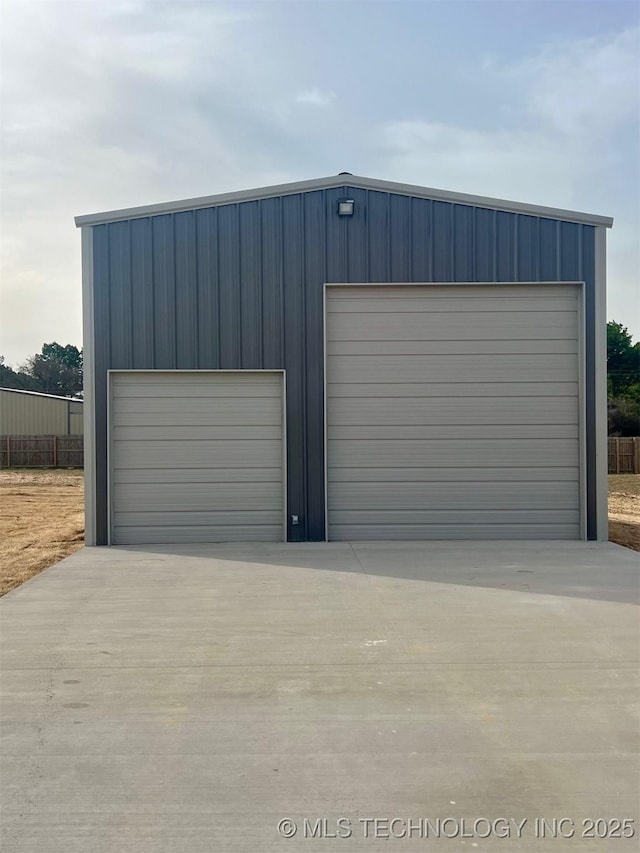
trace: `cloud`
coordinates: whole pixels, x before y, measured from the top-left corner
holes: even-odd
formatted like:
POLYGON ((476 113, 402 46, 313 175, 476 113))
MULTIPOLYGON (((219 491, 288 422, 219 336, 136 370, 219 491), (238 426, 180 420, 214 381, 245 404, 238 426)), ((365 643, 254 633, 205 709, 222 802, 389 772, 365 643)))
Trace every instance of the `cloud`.
POLYGON ((540 132, 500 129, 493 131, 485 131, 459 126, 414 120, 394 122, 381 128, 381 140, 388 156, 388 168, 395 179, 466 192, 508 198, 519 198, 544 203, 539 197, 553 187, 555 197, 572 197, 576 175, 575 160, 569 151, 560 152, 553 139, 540 132))
POLYGON ((574 42, 559 41, 547 46, 536 56, 515 67, 515 77, 531 88, 527 109, 534 120, 568 135, 587 135, 594 142, 610 135, 612 129, 620 123, 637 117, 640 92, 640 77, 638 73, 638 57, 640 53, 640 30, 632 29, 612 36, 587 39, 574 42))
MULTIPOLYGON (((232 110, 235 31, 251 26, 252 16, 211 5, 156 3, 34 3, 6 4, 3 10, 2 223, 2 351, 10 362, 19 362, 50 339, 81 344, 79 236, 72 223, 75 214, 191 194, 196 195, 237 187, 253 177, 241 161, 242 140, 224 131, 220 117, 232 110)), ((270 170, 256 158, 256 177, 270 170)))
POLYGON ((541 194, 552 195, 555 200, 546 198, 546 203, 565 206, 581 196, 585 177, 603 171, 615 157, 615 146, 607 144, 623 126, 637 124, 638 104, 637 44, 639 33, 635 30, 599 40, 557 43, 534 56, 509 66, 491 64, 486 84, 496 87, 510 107, 504 111, 502 126, 479 129, 459 124, 446 124, 418 118, 383 123, 379 130, 381 142, 390 156, 392 172, 407 181, 410 173, 420 180, 487 195, 519 196, 544 203, 541 194))
POLYGON ((478 128, 464 125, 464 110, 459 124, 444 123, 421 118, 403 119, 380 124, 377 135, 383 155, 378 162, 385 164, 390 178, 442 188, 613 215, 616 223, 609 237, 609 317, 625 317, 636 338, 640 337, 637 270, 640 263, 637 235, 640 228, 638 189, 640 179, 637 149, 640 86, 637 65, 640 31, 636 29, 579 41, 555 41, 531 56, 510 65, 479 59, 487 86, 494 87, 503 106, 501 125, 478 128))
MULTIPOLYGON (((631 31, 587 40, 556 42, 508 65, 494 47, 465 59, 465 65, 477 61, 477 77, 487 92, 481 107, 475 109, 472 86, 452 75, 436 82, 442 96, 431 102, 432 115, 408 91, 404 77, 389 62, 384 91, 402 93, 402 98, 381 99, 378 85, 362 86, 362 62, 334 74, 330 33, 323 65, 306 64, 286 48, 306 30, 286 32, 269 3, 165 2, 114 0, 108 3, 4 1, 1 56, 4 74, 1 167, 3 259, 0 351, 17 364, 48 340, 80 344, 80 241, 71 219, 78 214, 264 185, 347 170, 407 182, 609 213, 621 217, 612 236, 612 266, 619 280, 636 282, 637 252, 628 233, 633 225, 635 142, 628 130, 634 115, 633 53, 638 34, 631 31)), ((300 4, 299 26, 306 24, 304 4, 300 4)), ((410 21, 412 5, 401 4, 410 21)))
POLYGON ((300 93, 294 97, 294 102, 301 104, 306 104, 321 107, 328 107, 335 99, 335 93, 330 91, 323 91, 318 88, 313 88, 300 93))

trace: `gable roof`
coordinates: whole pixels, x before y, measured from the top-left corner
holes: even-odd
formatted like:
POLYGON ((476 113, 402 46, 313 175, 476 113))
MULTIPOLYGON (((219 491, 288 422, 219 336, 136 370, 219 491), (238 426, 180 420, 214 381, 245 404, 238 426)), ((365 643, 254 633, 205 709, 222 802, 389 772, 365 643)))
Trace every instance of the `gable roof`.
POLYGON ((598 215, 442 190, 342 173, 338 175, 247 190, 110 211, 75 217, 76 227, 90 226, 118 221, 186 211, 267 198, 341 187, 357 188, 450 202, 471 206, 524 214, 590 225, 612 227, 613 218, 598 215))

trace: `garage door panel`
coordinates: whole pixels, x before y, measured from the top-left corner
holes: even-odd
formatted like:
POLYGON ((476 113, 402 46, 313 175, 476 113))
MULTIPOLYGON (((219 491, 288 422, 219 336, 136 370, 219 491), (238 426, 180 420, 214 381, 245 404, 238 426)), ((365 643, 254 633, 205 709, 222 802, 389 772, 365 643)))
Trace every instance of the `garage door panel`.
POLYGON ((282 433, 281 426, 269 425, 199 426, 141 426, 126 426, 117 424, 119 441, 137 441, 145 443, 149 441, 177 441, 182 442, 196 440, 271 440, 278 441, 282 433))
MULTIPOLYGON (((429 313, 468 313, 476 315, 486 312, 511 313, 550 311, 557 312, 573 312, 575 307, 575 295, 549 295, 541 298, 540 294, 527 296, 506 296, 498 290, 490 296, 479 296, 477 287, 475 294, 468 288, 460 288, 460 292, 457 296, 445 295, 437 291, 429 296, 429 313)), ((340 314, 351 313, 359 314, 388 313, 391 304, 395 313, 425 313, 425 300, 412 294, 404 293, 402 295, 380 296, 371 296, 363 306, 363 300, 356 295, 348 295, 338 299, 332 296, 328 308, 327 314, 340 314)))
POLYGON ((238 386, 237 374, 231 374, 214 385, 206 385, 200 382, 178 379, 164 381, 160 384, 155 381, 148 381, 140 380, 139 385, 132 382, 119 383, 113 389, 113 398, 156 398, 160 399, 173 398, 177 399, 198 397, 203 398, 239 398, 254 399, 264 397, 271 398, 281 385, 277 382, 269 381, 261 379, 238 386))
POLYGON ((230 466, 239 468, 272 467, 279 464, 282 450, 280 441, 236 441, 194 440, 187 443, 179 441, 162 441, 156 440, 147 442, 141 441, 114 441, 114 468, 173 468, 177 466, 198 467, 226 468, 230 466))
POLYGON ((384 482, 331 483, 329 487, 329 502, 332 510, 374 510, 415 511, 416 507, 428 507, 434 510, 474 510, 481 511, 502 508, 506 511, 525 509, 578 509, 578 501, 574 481, 528 483, 526 487, 516 482, 465 482, 462 493, 458 482, 384 482))
POLYGON ((330 467, 329 472, 329 480, 331 484, 342 483, 375 483, 381 485, 388 482, 426 482, 435 484, 454 482, 458 483, 505 482, 519 482, 525 488, 531 483, 542 481, 558 482, 570 481, 576 489, 578 482, 576 468, 571 466, 561 467, 491 467, 484 468, 465 466, 457 467, 453 465, 424 467, 413 465, 404 467, 377 467, 373 466, 363 467, 330 467))
POLYGON ((536 465, 553 466, 578 466, 578 449, 573 439, 544 440, 528 439, 466 440, 434 439, 428 440, 363 440, 345 439, 337 441, 328 439, 328 463, 330 469, 337 467, 403 466, 416 465, 422 467, 440 467, 448 465, 463 466, 476 466, 481 459, 486 466, 504 467, 536 465))
MULTIPOLYGON (((420 439, 437 439, 442 435, 443 425, 414 425, 410 426, 392 425, 361 425, 336 425, 331 428, 332 440, 351 439, 365 440, 372 439, 391 439, 396 441, 420 439)), ((513 435, 514 429, 512 425, 477 425, 472 423, 464 426, 445 425, 448 439, 510 439, 513 435)), ((575 424, 535 424, 530 426, 518 425, 518 434, 520 439, 572 438, 575 433, 575 424)))
POLYGON ((566 338, 573 339, 577 338, 577 326, 575 314, 571 312, 548 313, 540 312, 505 312, 497 316, 489 312, 479 315, 461 315, 457 313, 407 311, 407 312, 382 311, 374 314, 351 313, 347 314, 334 314, 327 317, 328 330, 327 341, 390 340, 454 340, 461 338, 472 340, 495 340, 497 331, 507 332, 510 338, 520 338, 529 340, 566 338))
POLYGON ((283 374, 247 372, 226 373, 204 372, 142 372, 112 373, 111 381, 110 428, 110 492, 112 540, 114 544, 139 544, 234 541, 280 541, 284 538, 283 427, 283 374))
POLYGON ((157 425, 203 425, 218 426, 242 424, 268 424, 277 425, 282 423, 282 407, 280 399, 269 397, 252 398, 226 397, 217 398, 217 405, 213 406, 209 397, 201 398, 191 396, 168 400, 161 397, 148 397, 142 398, 120 397, 113 400, 111 424, 124 426, 157 425))
MULTIPOLYGON (((575 300, 576 284, 557 282, 543 289, 539 283, 519 283, 516 288, 512 283, 437 283, 428 285, 429 305, 438 304, 439 300, 480 300, 484 302, 494 300, 498 310, 501 303, 506 299, 532 299, 545 301, 569 297, 575 300)), ((424 308, 423 294, 425 290, 414 284, 399 283, 391 285, 363 285, 359 284, 347 285, 332 288, 328 294, 327 313, 337 312, 344 303, 360 300, 360 311, 367 311, 369 306, 377 300, 390 301, 402 305, 408 300, 420 300, 424 308), (366 299, 366 305, 362 304, 362 299, 366 299)))
POLYGON ((282 540, 282 525, 247 525, 181 525, 118 527, 114 534, 114 544, 123 545, 179 544, 183 543, 192 544, 216 542, 276 542, 282 540))
POLYGON ((579 332, 577 286, 560 286, 399 286, 327 288, 327 484, 329 539, 534 538, 578 538, 580 534, 579 382, 578 377, 579 332))
POLYGON ((205 506, 211 510, 243 510, 252 509, 261 510, 282 509, 282 496, 279 489, 275 489, 272 483, 245 483, 208 484, 196 483, 165 483, 159 488, 157 484, 138 484, 132 489, 129 484, 115 485, 113 491, 114 506, 121 512, 137 512, 143 506, 145 511, 188 512, 201 510, 205 506))
POLYGON ((359 525, 335 523, 331 524, 331 540, 360 542, 375 541, 395 541, 400 540, 417 541, 440 540, 572 540, 579 538, 579 526, 574 524, 487 524, 480 522, 473 524, 463 524, 456 522, 449 524, 365 524, 359 525))
POLYGON ((247 510, 233 511, 175 511, 170 513, 165 511, 131 512, 114 513, 114 524, 116 528, 145 526, 152 527, 171 525, 178 526, 185 523, 183 512, 188 512, 189 516, 188 521, 188 526, 216 526, 249 525, 255 524, 277 526, 282 524, 282 510, 247 510))
POLYGON ((501 397, 507 400, 525 395, 531 397, 568 396, 577 397, 577 390, 575 382, 552 381, 548 382, 533 382, 524 380, 519 382, 468 382, 464 381, 453 383, 427 381, 410 383, 374 382, 364 384, 357 382, 343 382, 339 375, 327 387, 327 399, 332 400, 340 397, 352 399, 359 397, 375 398, 448 397, 454 398, 461 397, 501 397))
POLYGON ((558 524, 571 525, 577 528, 579 521, 579 513, 577 509, 515 509, 511 510, 501 509, 473 510, 456 508, 439 510, 369 510, 365 511, 343 510, 340 515, 340 520, 343 525, 446 525, 468 525, 487 524, 520 525, 533 523, 554 525, 558 524))
POLYGON ((369 398, 357 398, 341 397, 333 401, 327 416, 327 424, 332 427, 366 424, 379 426, 388 425, 457 425, 464 423, 471 425, 496 424, 504 425, 574 424, 578 422, 578 397, 512 397, 507 399, 499 396, 478 398, 465 396, 455 397, 420 397, 390 398, 373 396, 369 398))
POLYGON ((470 340, 442 341, 389 340, 379 341, 366 340, 356 341, 334 341, 331 348, 332 355, 483 355, 506 354, 527 354, 531 355, 568 353, 578 354, 578 341, 567 339, 529 340, 522 339, 510 340, 470 340))
POLYGON ((377 382, 416 382, 423 381, 457 382, 462 376, 467 381, 491 382, 500 381, 514 381, 524 375, 531 381, 570 381, 575 377, 577 369, 577 356, 569 354, 541 355, 464 355, 442 356, 406 355, 384 356, 379 355, 363 356, 349 355, 337 356, 329 355, 327 359, 327 381, 356 382, 362 383, 377 382))
POLYGON ((243 482, 256 483, 264 482, 277 483, 282 483, 282 471, 280 467, 248 468, 185 468, 140 469, 120 468, 113 471, 112 481, 115 485, 122 484, 151 484, 184 483, 188 484, 201 483, 213 484, 243 482))

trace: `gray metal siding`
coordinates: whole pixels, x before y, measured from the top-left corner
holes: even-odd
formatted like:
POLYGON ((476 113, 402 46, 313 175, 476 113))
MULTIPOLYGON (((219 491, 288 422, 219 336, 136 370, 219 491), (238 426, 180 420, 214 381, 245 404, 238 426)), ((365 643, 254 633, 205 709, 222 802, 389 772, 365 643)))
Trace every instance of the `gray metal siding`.
POLYGON ((342 286, 326 289, 328 538, 334 540, 520 538, 580 538, 579 285, 342 286))
MULTIPOLYGON (((147 369, 282 368, 287 369, 288 487, 290 512, 300 516, 300 524, 289 529, 290 540, 322 540, 324 536, 322 289, 324 282, 475 281, 586 281, 586 390, 588 459, 594 457, 594 227, 531 216, 346 186, 94 226, 97 542, 106 543, 106 371, 111 367, 147 369), (339 197, 352 197, 356 204, 353 218, 338 218, 334 208, 339 197)), ((595 481, 588 465, 588 535, 595 533, 595 481)))
POLYGON ((60 398, 43 394, 0 389, 0 435, 13 436, 83 434, 83 401, 60 398))

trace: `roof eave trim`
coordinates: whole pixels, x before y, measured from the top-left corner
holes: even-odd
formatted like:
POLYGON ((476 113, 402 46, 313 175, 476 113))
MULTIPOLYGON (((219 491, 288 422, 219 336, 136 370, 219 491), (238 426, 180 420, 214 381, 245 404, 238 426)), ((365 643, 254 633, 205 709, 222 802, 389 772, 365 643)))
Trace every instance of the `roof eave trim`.
POLYGON ((336 175, 317 179, 181 200, 85 215, 74 217, 77 228, 120 221, 188 211, 267 198, 344 186, 398 194, 502 211, 542 217, 564 221, 597 226, 613 227, 613 219, 609 217, 488 197, 479 196, 351 175, 336 175))

